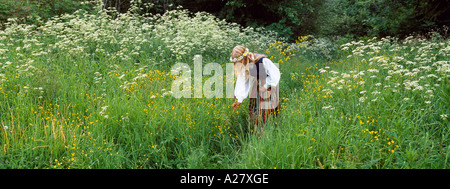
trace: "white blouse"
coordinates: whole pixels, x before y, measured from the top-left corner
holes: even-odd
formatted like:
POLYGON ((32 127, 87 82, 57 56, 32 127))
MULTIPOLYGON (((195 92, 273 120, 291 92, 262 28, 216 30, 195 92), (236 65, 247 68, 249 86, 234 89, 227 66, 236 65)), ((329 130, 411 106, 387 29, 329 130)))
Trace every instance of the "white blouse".
MULTIPOLYGON (((269 87, 270 86, 274 88, 278 85, 280 78, 280 72, 278 68, 270 59, 266 58, 265 57, 262 61, 263 64, 267 75, 265 85, 264 83, 264 88, 268 89, 269 87)), ((238 102, 242 103, 243 100, 248 97, 249 92, 250 88, 250 79, 245 77, 245 69, 243 69, 242 75, 237 77, 235 89, 234 94, 237 99, 238 102)))

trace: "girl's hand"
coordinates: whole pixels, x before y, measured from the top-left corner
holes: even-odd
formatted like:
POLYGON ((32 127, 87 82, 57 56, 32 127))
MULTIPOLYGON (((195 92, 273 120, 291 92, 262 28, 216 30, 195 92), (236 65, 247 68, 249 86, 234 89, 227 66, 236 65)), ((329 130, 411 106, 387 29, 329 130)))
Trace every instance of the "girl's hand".
POLYGON ((238 102, 234 102, 232 105, 233 110, 237 110, 235 109, 242 103, 238 102))

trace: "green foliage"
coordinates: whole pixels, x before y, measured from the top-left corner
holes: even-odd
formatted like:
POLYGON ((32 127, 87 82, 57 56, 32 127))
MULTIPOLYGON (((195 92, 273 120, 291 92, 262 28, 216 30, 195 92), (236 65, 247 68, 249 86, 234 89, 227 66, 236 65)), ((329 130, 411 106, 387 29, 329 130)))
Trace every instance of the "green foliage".
POLYGON ((421 1, 417 0, 397 1, 389 1, 385 0, 377 1, 355 0, 337 0, 335 1, 327 1, 321 8, 321 25, 319 33, 322 35, 350 35, 355 37, 366 36, 376 36, 380 37, 387 36, 391 36, 404 37, 413 33, 425 33, 431 30, 444 25, 450 25, 450 19, 447 13, 450 10, 448 5, 450 1, 421 1))
POLYGON ((315 32, 318 26, 319 25, 314 24, 318 18, 315 12, 321 6, 324 1, 303 0, 301 1, 288 0, 278 1, 258 1, 256 0, 252 1, 234 0, 232 1, 228 1, 224 9, 229 9, 219 14, 220 15, 228 20, 254 27, 259 26, 263 26, 270 30, 278 32, 281 36, 292 40, 301 34, 310 34, 315 32))
MULTIPOLYGON (((153 3, 150 9, 140 11, 154 14, 159 13, 163 13, 168 10, 173 10, 179 5, 193 12, 205 11, 228 21, 255 28, 260 27, 264 27, 270 30, 276 31, 282 37, 287 38, 293 41, 300 34, 314 33, 319 25, 315 24, 318 17, 316 13, 325 0, 286 0, 280 1, 272 0, 268 1, 252 0, 232 0, 228 1, 216 0, 203 0, 187 1, 175 0, 161 1, 141 0, 139 4, 153 3)), ((131 4, 122 4, 121 9, 124 13, 131 4)), ((108 1, 112 5, 117 4, 112 1, 108 1)))
POLYGON ((449 0, 442 1, 436 0, 428 1, 412 0, 400 1, 378 0, 380 1, 366 0, 285 0, 280 1, 270 0, 266 1, 256 0, 200 0, 186 1, 178 0, 156 1, 147 0, 136 1, 104 0, 110 6, 125 13, 131 5, 136 3, 140 5, 151 4, 147 9, 143 6, 138 10, 142 14, 149 13, 154 14, 158 13, 162 14, 166 11, 173 10, 179 5, 193 12, 207 12, 229 22, 234 22, 244 26, 261 27, 275 31, 281 36, 293 41, 300 35, 331 36, 345 36, 357 38, 367 36, 391 36, 404 37, 412 33, 426 33, 434 29, 440 28, 444 25, 450 25, 449 0))
POLYGON ((41 0, 37 1, 21 0, 0 0, 0 25, 6 23, 8 18, 17 18, 22 20, 22 22, 30 24, 42 24, 42 22, 53 16, 60 15, 66 13, 71 13, 75 11, 80 9, 87 10, 91 10, 92 8, 87 0, 41 0))

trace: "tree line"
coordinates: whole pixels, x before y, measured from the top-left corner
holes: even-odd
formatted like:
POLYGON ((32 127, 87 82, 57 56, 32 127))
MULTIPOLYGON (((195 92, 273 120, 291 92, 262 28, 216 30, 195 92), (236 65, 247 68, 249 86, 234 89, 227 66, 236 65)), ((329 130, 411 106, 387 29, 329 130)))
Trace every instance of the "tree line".
MULTIPOLYGON (((450 0, 431 0, 427 1, 417 0, 188 0, 101 0, 104 4, 103 8, 113 8, 120 12, 126 12, 133 4, 138 5, 151 4, 151 6, 141 10, 141 13, 161 14, 168 10, 174 9, 180 6, 193 12, 204 11, 212 14, 221 19, 252 27, 263 27, 277 32, 282 36, 292 40, 301 35, 358 37, 365 36, 375 36, 379 37, 388 36, 402 37, 414 33, 418 34, 433 31, 439 31, 444 37, 448 36, 446 26, 450 26, 450 0)), ((55 15, 73 11, 79 9, 89 9, 88 5, 84 4, 85 0, 0 0, 0 24, 5 22, 8 17, 29 17, 28 22, 37 22, 33 18, 48 18, 55 15)))

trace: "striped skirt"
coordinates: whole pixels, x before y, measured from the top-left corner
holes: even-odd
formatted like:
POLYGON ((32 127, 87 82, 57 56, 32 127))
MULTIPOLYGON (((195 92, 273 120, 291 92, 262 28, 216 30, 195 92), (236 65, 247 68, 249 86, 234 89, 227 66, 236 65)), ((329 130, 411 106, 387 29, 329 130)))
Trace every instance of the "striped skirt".
POLYGON ((267 90, 263 92, 259 92, 259 88, 263 85, 255 78, 250 80, 251 84, 251 88, 249 93, 250 97, 249 102, 249 114, 250 124, 255 127, 254 132, 262 131, 262 126, 268 121, 275 118, 278 114, 280 109, 279 91, 279 87, 272 87, 267 90))

